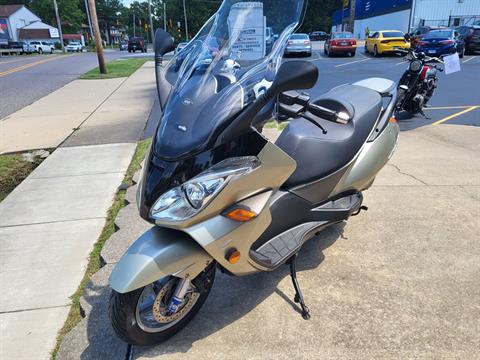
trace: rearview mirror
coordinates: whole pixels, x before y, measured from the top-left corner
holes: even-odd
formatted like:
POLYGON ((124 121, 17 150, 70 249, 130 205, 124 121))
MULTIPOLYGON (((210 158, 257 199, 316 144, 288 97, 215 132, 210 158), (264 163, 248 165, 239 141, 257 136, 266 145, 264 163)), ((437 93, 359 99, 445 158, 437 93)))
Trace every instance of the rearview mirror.
POLYGON ((408 33, 407 32, 404 36, 404 37, 406 41, 410 41, 411 39, 411 35, 408 33))
POLYGON ((157 29, 155 33, 155 39, 154 46, 155 56, 158 57, 162 57, 166 54, 174 50, 175 48, 173 39, 170 34, 162 29, 157 29))
POLYGON ((277 95, 283 92, 292 90, 309 89, 313 87, 316 83, 318 78, 318 69, 313 63, 306 61, 289 61, 282 64, 276 76, 270 89, 269 90, 272 94, 277 95))

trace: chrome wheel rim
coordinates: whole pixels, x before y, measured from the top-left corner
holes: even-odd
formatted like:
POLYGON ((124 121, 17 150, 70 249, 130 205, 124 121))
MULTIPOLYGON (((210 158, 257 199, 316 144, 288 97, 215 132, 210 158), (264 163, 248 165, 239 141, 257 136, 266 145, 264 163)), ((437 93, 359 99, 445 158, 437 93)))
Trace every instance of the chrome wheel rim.
POLYGON ((166 309, 177 285, 178 279, 174 277, 168 277, 160 280, 145 287, 139 297, 136 308, 136 320, 140 328, 144 331, 150 333, 156 333, 164 331, 170 328, 182 320, 190 311, 194 306, 200 297, 200 293, 196 291, 191 291, 187 293, 184 300, 175 314, 168 314, 166 309))

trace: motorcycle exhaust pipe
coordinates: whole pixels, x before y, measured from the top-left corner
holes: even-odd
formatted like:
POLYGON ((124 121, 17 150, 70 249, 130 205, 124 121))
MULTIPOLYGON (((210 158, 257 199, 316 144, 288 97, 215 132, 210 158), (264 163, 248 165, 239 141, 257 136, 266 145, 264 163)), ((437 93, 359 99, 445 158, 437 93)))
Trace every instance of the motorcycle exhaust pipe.
POLYGON ((400 85, 398 89, 397 96, 397 100, 396 107, 399 108, 400 108, 409 89, 407 85, 400 85))

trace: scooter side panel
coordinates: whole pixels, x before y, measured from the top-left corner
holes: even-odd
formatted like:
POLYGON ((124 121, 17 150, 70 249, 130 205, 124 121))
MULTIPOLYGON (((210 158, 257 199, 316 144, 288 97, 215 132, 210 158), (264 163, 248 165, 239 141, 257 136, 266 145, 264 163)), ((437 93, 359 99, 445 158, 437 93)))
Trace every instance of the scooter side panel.
POLYGON ((230 183, 205 210, 209 210, 200 221, 191 222, 187 227, 181 229, 187 232, 221 265, 230 272, 236 275, 245 275, 259 271, 259 266, 249 257, 249 251, 253 244, 269 226, 271 222, 271 216, 268 204, 272 195, 294 171, 296 166, 296 162, 274 144, 268 142, 258 156, 262 165, 254 171, 230 183), (223 211, 234 205, 240 202, 259 215, 249 222, 241 223, 233 221, 221 215, 223 211), (234 264, 229 263, 225 257, 229 250, 234 248, 241 252, 240 260, 234 264), (263 188, 263 192, 257 193, 263 188))
POLYGON ((136 240, 119 261, 112 272, 109 281, 111 288, 120 293, 126 293, 140 288, 158 280, 166 276, 172 275, 183 278, 188 278, 193 279, 204 270, 213 259, 197 242, 184 232, 158 227, 153 227, 136 240))
POLYGON ((399 125, 395 122, 390 122, 382 133, 372 142, 366 143, 359 154, 343 176, 330 196, 342 193, 349 190, 353 190, 361 191, 367 188, 375 178, 378 173, 385 165, 394 153, 399 137, 399 125))

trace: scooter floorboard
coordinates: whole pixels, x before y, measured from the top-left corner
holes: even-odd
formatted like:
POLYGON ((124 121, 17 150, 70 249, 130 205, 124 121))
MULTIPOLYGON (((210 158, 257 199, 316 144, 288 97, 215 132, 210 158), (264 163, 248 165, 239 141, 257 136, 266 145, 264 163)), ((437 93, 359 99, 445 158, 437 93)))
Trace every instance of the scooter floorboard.
POLYGON ((349 195, 336 200, 330 201, 316 208, 310 210, 311 214, 310 218, 314 218, 315 221, 309 221, 301 224, 274 237, 255 250, 250 250, 250 255, 252 259, 260 265, 270 269, 274 269, 282 264, 300 250, 301 246, 317 232, 331 225, 348 219, 351 215, 359 210, 362 204, 363 198, 361 193, 349 195))

